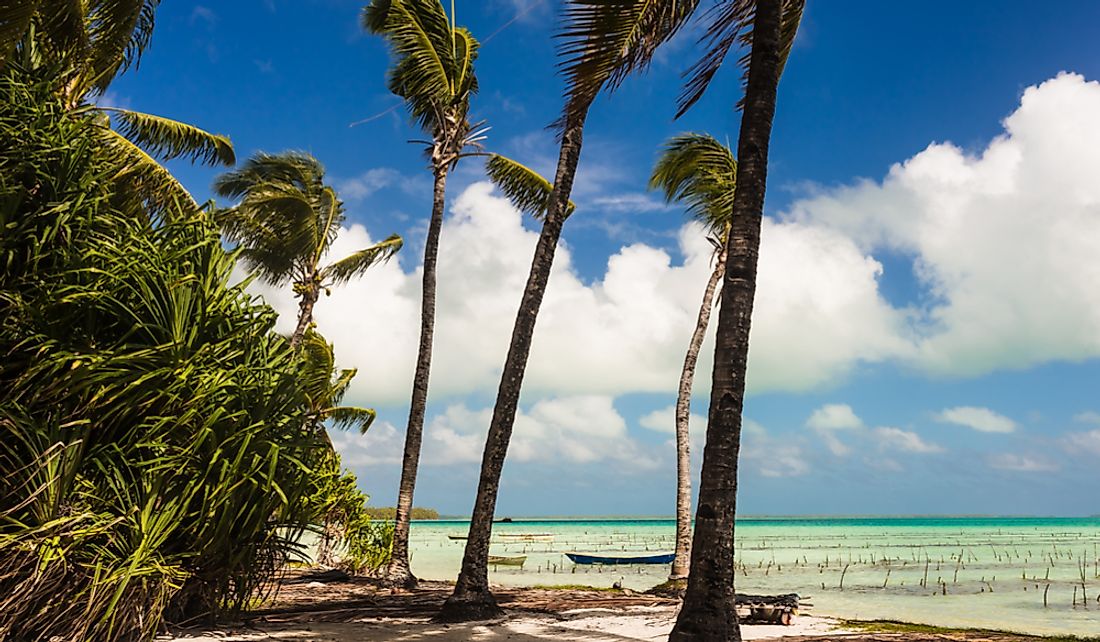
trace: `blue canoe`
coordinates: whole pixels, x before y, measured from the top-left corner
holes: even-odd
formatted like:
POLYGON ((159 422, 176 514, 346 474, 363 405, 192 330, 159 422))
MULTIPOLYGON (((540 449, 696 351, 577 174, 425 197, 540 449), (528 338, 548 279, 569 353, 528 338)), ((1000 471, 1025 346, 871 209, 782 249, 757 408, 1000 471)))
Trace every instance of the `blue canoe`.
POLYGON ((582 564, 589 565, 593 564, 606 565, 649 564, 671 564, 675 556, 675 553, 659 553, 655 554, 622 552, 618 554, 594 555, 575 553, 565 553, 568 558, 576 564, 582 564))

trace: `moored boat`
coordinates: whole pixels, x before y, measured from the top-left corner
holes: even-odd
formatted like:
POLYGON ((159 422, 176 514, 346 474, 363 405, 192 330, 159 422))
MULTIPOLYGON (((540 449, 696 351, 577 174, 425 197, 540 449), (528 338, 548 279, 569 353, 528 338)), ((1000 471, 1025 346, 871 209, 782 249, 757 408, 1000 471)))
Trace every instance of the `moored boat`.
POLYGON ((671 564, 676 553, 625 552, 617 553, 595 554, 571 553, 564 553, 568 558, 576 564, 618 565, 641 564, 671 564))
POLYGON ((500 556, 488 555, 488 561, 489 565, 494 565, 515 566, 522 567, 524 564, 527 558, 526 556, 500 556))

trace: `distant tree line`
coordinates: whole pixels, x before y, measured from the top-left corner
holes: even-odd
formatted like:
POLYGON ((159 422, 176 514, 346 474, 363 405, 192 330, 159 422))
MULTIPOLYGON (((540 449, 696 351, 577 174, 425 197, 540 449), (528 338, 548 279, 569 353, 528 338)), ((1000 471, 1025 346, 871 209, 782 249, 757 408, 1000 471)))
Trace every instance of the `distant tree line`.
MULTIPOLYGON (((396 516, 396 507, 366 507, 365 512, 371 519, 380 520, 394 520, 396 516)), ((428 508, 412 507, 410 513, 411 520, 436 520, 440 519, 440 515, 437 510, 428 508)))

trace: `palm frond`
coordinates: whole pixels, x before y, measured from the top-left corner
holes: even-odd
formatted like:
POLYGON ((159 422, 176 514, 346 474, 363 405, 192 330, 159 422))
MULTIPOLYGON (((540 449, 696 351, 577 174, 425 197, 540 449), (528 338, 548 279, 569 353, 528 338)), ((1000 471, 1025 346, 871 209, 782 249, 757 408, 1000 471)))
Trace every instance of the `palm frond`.
POLYGON ((199 206, 186 188, 165 168, 156 160, 131 141, 107 126, 97 127, 104 147, 116 165, 115 180, 129 188, 134 194, 147 203, 156 213, 167 214, 172 212, 193 213, 199 211, 199 206))
MULTIPOLYGON (((687 112, 704 94, 713 78, 721 67, 730 49, 739 44, 745 52, 739 60, 738 65, 742 70, 742 83, 747 82, 748 58, 752 42, 752 28, 755 18, 756 0, 728 0, 712 6, 704 19, 710 26, 699 41, 706 45, 706 53, 684 73, 687 81, 678 101, 677 118, 687 112)), ((781 49, 780 71, 782 71, 793 45, 804 10, 805 0, 782 0, 781 49)), ((739 100, 738 109, 743 104, 739 100)))
POLYGON ((560 66, 567 83, 566 116, 586 108, 605 85, 614 90, 630 74, 648 67, 657 48, 675 35, 695 11, 698 0, 570 0, 563 10, 566 26, 559 35, 562 40, 558 54, 564 58, 560 66))
POLYGON ((6 62, 7 58, 20 40, 24 37, 31 25, 33 20, 43 0, 25 0, 21 2, 16 0, 4 0, 0 5, 0 67, 6 62))
POLYGON ((666 143, 649 179, 649 188, 662 190, 667 202, 680 201, 687 204, 689 213, 706 226, 711 233, 721 235, 732 216, 736 179, 737 163, 730 149, 709 135, 690 133, 673 137, 666 143))
POLYGON ((403 239, 398 235, 394 234, 383 241, 370 247, 361 250, 325 267, 322 271, 322 278, 325 283, 340 284, 345 283, 353 278, 362 274, 369 268, 378 263, 387 261, 397 253, 403 245, 403 239))
POLYGON ((88 27, 88 17, 89 3, 82 0, 48 0, 48 4, 43 5, 44 11, 40 11, 42 37, 53 50, 58 58, 82 61, 87 60, 90 44, 88 27))
POLYGON ((439 0, 374 0, 363 11, 362 24, 367 31, 385 37, 396 59, 394 65, 388 72, 390 91, 405 99, 414 117, 421 118, 438 107, 450 103, 455 94, 454 75, 455 64, 451 25, 439 0))
POLYGON ((276 154, 258 152, 246 161, 243 166, 233 171, 227 172, 217 177, 214 183, 214 192, 225 198, 241 198, 258 186, 267 183, 283 183, 307 190, 318 188, 322 185, 325 170, 322 164, 310 154, 300 151, 287 151, 276 154))
POLYGON ((102 107, 100 109, 111 114, 115 120, 122 135, 149 151, 153 155, 168 160, 183 156, 204 164, 220 163, 231 167, 236 161, 232 144, 227 136, 212 134, 194 126, 167 118, 120 108, 102 107))
POLYGON ((358 369, 353 368, 351 369, 341 369, 334 380, 331 385, 330 400, 331 404, 335 405, 339 405, 350 386, 351 382, 358 373, 358 369))
POLYGON ((104 91, 113 79, 132 65, 136 65, 150 42, 155 22, 155 12, 161 0, 94 0, 88 4, 86 21, 91 49, 91 56, 86 74, 91 85, 98 91, 104 91))
POLYGON ((331 405, 332 377, 335 358, 332 344, 328 343, 323 336, 311 330, 306 332, 298 348, 303 360, 298 379, 298 384, 306 394, 314 411, 319 411, 326 407, 331 405))
MULTIPOLYGON (((537 172, 513 160, 498 154, 493 154, 487 159, 486 168, 489 177, 493 182, 518 209, 540 220, 545 217, 554 186, 537 172)), ((566 209, 566 216, 570 215, 576 207, 571 200, 566 209)))
POLYGON ((335 427, 346 430, 355 429, 362 434, 366 433, 376 417, 376 411, 369 408, 339 406, 326 410, 323 414, 324 418, 332 421, 335 427))
POLYGON ((456 98, 461 98, 478 92, 477 78, 474 72, 474 64, 478 55, 479 43, 466 28, 458 28, 453 31, 455 43, 455 54, 453 80, 455 89, 454 93, 456 98))

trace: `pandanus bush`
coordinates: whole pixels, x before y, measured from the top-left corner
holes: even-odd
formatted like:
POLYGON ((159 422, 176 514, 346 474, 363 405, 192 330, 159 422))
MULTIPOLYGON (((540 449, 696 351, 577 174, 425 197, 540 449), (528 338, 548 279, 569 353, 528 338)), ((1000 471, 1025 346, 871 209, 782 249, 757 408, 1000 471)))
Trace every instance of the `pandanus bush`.
POLYGON ((300 381, 304 357, 274 331, 275 313, 229 282, 235 258, 225 252, 210 216, 153 216, 147 203, 119 197, 116 166, 99 143, 98 123, 71 115, 49 76, 37 76, 10 64, 0 77, 0 220, 0 391, 0 563, 0 640, 134 640, 151 638, 165 617, 180 621, 240 610, 264 595, 281 567, 300 552, 300 534, 315 521, 315 471, 328 451, 316 428, 309 395, 300 381))

